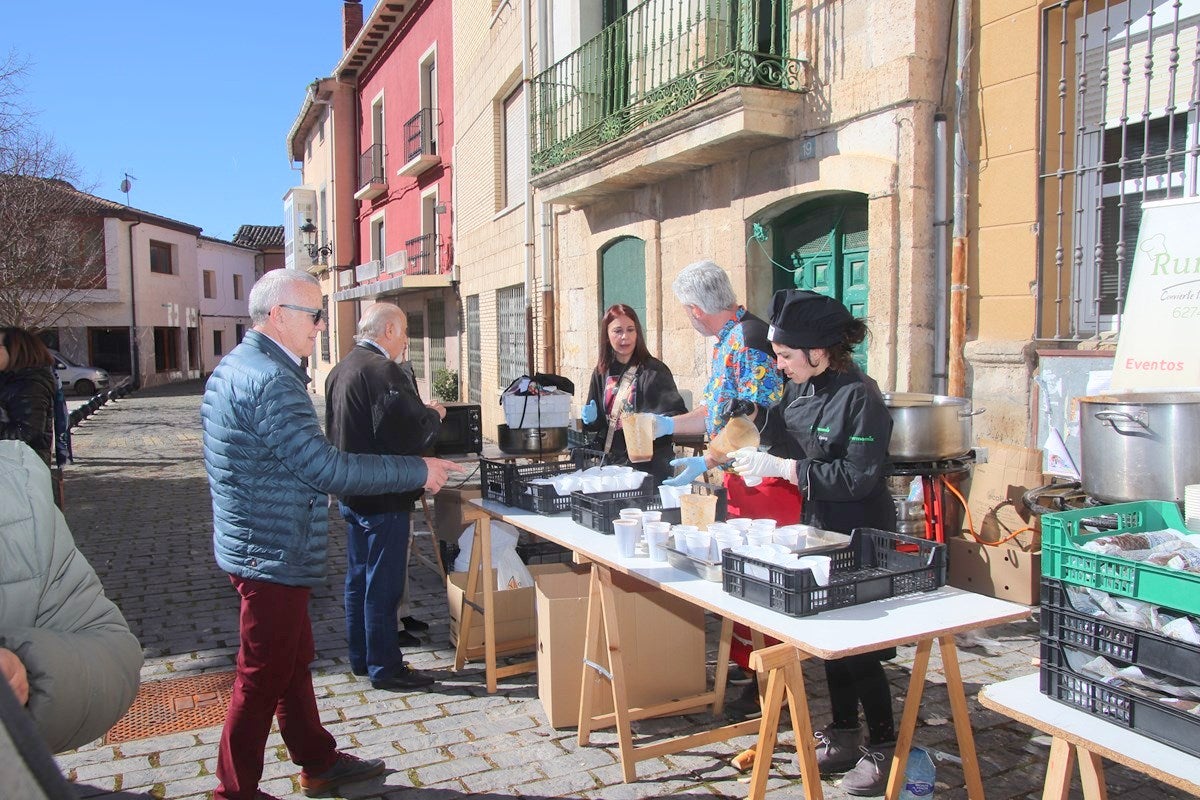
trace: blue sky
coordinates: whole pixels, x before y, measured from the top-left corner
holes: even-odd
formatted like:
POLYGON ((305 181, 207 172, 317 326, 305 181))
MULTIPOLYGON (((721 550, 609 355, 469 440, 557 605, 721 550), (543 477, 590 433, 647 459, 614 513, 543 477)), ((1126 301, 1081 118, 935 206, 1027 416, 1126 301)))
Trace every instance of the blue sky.
MULTIPOLYGON (((229 239, 241 224, 282 224, 282 195, 299 182, 300 172, 291 168, 284 141, 311 81, 331 73, 341 54, 341 0, 215 0, 202 4, 162 0, 58 0, 46 3, 6 2, 0 20, 0 58, 11 51, 28 62, 22 105, 37 112, 36 124, 76 157, 88 189, 105 198, 126 202, 118 187, 126 172, 136 177, 129 199, 132 206, 203 227, 205 235, 229 239)), ((368 16, 376 0, 364 0, 364 14, 368 16)))

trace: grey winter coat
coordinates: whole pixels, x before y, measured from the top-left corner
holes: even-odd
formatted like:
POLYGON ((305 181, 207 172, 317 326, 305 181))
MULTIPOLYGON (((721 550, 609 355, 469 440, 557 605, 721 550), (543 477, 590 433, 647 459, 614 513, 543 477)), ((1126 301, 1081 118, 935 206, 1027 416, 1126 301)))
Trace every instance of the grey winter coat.
POLYGON ((273 340, 254 329, 217 366, 207 384, 201 410, 204 454, 213 502, 214 550, 220 568, 239 577, 288 585, 313 587, 322 583, 325 574, 328 531, 328 494, 373 494, 421 489, 428 475, 424 461, 417 457, 341 453, 322 433, 313 404, 306 391, 308 376, 273 340))
POLYGON ((131 706, 139 686, 143 652, 120 611, 105 595, 93 568, 75 547, 71 533, 51 497, 48 468, 28 446, 18 441, 0 441, 0 646, 15 652, 27 669, 30 691, 27 709, 49 748, 55 752, 76 748, 103 735, 131 706))

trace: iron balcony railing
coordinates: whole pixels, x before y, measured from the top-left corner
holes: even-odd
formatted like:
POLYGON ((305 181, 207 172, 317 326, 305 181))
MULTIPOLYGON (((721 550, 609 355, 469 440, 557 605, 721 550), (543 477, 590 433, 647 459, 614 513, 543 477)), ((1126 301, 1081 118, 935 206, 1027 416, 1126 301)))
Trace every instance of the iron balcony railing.
POLYGON ((436 141, 434 135, 434 122, 436 114, 436 109, 430 108, 424 108, 405 123, 403 132, 405 145, 405 157, 406 163, 422 155, 436 155, 436 141))
POLYGON ((532 92, 531 172, 537 175, 735 86, 760 86, 795 92, 805 91, 804 61, 789 56, 787 22, 791 0, 646 0, 602 30, 598 35, 533 79, 532 92))
POLYGON ((445 245, 437 234, 430 233, 406 241, 405 246, 408 258, 408 265, 405 272, 411 275, 436 275, 446 271, 447 258, 445 245))
POLYGON ((382 144, 372 144, 360 155, 359 168, 359 186, 360 190, 372 184, 381 184, 386 183, 384 164, 384 153, 382 144))

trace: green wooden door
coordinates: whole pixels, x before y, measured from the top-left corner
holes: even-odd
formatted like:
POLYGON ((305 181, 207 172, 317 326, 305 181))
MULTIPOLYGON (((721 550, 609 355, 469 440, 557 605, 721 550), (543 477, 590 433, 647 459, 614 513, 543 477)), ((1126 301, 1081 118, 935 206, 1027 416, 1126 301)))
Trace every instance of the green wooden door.
MULTIPOLYGON (((783 216, 773 224, 776 263, 787 268, 774 267, 773 288, 804 288, 834 297, 844 303, 856 318, 865 318, 868 313, 868 265, 867 214, 866 197, 856 194, 824 199, 803 205, 783 216)), ((865 347, 860 347, 854 358, 861 368, 866 369, 865 347)))
POLYGON ((601 252, 601 302, 600 315, 611 305, 621 303, 632 307, 637 313, 644 329, 646 317, 645 249, 643 240, 636 237, 625 237, 606 246, 601 252))

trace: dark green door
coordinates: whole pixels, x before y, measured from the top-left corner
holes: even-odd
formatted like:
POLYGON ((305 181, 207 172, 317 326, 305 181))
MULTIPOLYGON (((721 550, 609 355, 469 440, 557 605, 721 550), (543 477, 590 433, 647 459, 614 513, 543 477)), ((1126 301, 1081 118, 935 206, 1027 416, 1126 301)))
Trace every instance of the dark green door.
MULTIPOLYGON (((786 266, 786 270, 776 266, 774 270, 774 288, 804 288, 834 297, 847 306, 856 318, 865 318, 868 314, 868 268, 867 209, 865 195, 852 194, 819 200, 798 207, 774 222, 775 262, 786 266)), ((866 349, 861 347, 854 357, 861 368, 866 369, 866 349)))
POLYGON ((622 303, 631 307, 637 312, 644 331, 646 316, 646 293, 644 241, 636 237, 625 237, 606 246, 601 252, 601 315, 611 304, 622 303))

